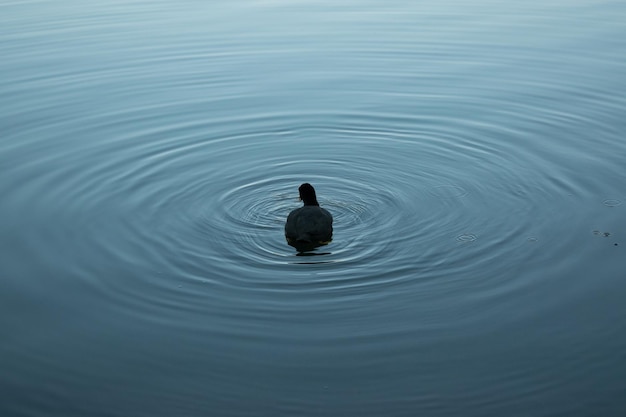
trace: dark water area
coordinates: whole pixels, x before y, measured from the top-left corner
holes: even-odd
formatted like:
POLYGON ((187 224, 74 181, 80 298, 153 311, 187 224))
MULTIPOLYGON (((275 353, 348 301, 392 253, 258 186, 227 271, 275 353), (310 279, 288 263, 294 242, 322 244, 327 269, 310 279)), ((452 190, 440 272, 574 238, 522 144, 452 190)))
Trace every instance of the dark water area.
POLYGON ((374 1, 113 1, 43 1, 0 1, 0 416, 623 416, 626 409, 626 135, 626 3, 613 1, 448 2, 374 1), (283 227, 288 213, 300 205, 297 188, 303 181, 315 185, 320 204, 334 215, 334 241, 304 257, 286 244, 283 227))

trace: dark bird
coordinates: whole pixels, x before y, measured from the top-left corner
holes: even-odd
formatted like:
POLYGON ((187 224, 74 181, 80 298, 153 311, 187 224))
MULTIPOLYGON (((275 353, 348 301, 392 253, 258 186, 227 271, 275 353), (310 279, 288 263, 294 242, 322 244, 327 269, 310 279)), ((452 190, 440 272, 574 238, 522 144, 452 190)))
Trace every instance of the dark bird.
POLYGON ((304 183, 299 188, 299 194, 304 206, 294 210, 289 214, 285 225, 285 235, 288 244, 300 252, 308 251, 320 246, 328 244, 332 239, 332 234, 333 230, 332 225, 333 219, 331 214, 326 210, 320 207, 316 197, 315 189, 308 183, 304 183))

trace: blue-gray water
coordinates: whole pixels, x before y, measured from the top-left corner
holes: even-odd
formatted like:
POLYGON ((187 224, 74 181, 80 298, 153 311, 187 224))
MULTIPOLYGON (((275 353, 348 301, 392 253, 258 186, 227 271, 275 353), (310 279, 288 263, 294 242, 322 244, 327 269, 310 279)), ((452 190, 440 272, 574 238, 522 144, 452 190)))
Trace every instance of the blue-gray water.
POLYGON ((618 1, 324 1, 149 1, 2 1, 0 10, 0 416, 623 416, 626 409, 626 3, 618 1), (334 241, 311 256, 299 256, 284 242, 283 225, 289 211, 299 206, 296 189, 303 181, 314 184, 321 204, 335 216, 334 241))

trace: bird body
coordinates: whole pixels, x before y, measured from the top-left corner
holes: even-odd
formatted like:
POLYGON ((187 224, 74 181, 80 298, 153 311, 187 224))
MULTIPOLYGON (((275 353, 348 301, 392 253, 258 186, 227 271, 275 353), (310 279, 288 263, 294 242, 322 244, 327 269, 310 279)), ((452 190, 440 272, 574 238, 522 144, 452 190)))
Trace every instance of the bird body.
POLYGON ((285 234, 288 244, 294 247, 299 251, 307 251, 319 246, 327 244, 332 240, 332 234, 333 230, 332 225, 333 219, 331 214, 327 210, 320 207, 317 201, 314 188, 310 184, 306 183, 299 186, 300 198, 304 203, 304 206, 290 212, 285 225, 285 234))
POLYGON ((332 216, 328 211, 320 207, 314 206, 305 206, 294 210, 289 214, 285 228, 285 232, 287 239, 311 243, 312 242, 326 242, 331 240, 332 236, 332 216))

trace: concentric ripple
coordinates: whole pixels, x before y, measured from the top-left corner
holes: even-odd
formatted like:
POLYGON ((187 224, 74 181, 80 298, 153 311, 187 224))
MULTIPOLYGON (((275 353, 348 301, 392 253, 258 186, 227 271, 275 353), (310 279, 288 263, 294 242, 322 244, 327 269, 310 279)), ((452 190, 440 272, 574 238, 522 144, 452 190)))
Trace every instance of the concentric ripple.
MULTIPOLYGON (((181 290, 180 282, 203 282, 250 291, 275 291, 296 286, 311 293, 369 287, 396 288, 415 285, 411 269, 426 283, 449 272, 444 269, 432 269, 432 260, 457 265, 469 256, 487 265, 494 250, 501 256, 520 256, 527 224, 508 225, 510 212, 534 212, 557 191, 538 187, 531 176, 521 177, 506 152, 506 144, 486 143, 484 139, 501 133, 499 127, 482 124, 480 129, 463 119, 436 120, 423 117, 361 113, 339 115, 322 113, 248 117, 227 124, 195 120, 185 109, 162 108, 164 112, 180 114, 189 119, 178 127, 122 136, 120 141, 138 144, 118 153, 118 142, 99 148, 97 154, 85 155, 86 149, 77 149, 77 158, 86 161, 85 176, 78 181, 65 181, 49 199, 80 201, 81 212, 97 213, 96 208, 108 208, 105 217, 125 231, 117 234, 118 243, 99 249, 103 252, 123 259, 129 251, 143 251, 147 256, 142 262, 163 277, 155 285, 181 290), (334 215, 334 239, 330 244, 315 251, 316 256, 300 257, 285 243, 283 226, 289 212, 300 205, 296 189, 304 181, 315 185, 321 205, 334 215), (483 172, 498 171, 502 182, 483 182, 483 172), (450 239, 463 243, 478 243, 451 253, 450 239), (454 160, 456 164, 442 168, 442 160, 454 160), (490 195, 505 196, 492 202, 490 195), (177 275, 176 284, 166 279, 177 275)), ((134 118, 139 122, 144 117, 139 112, 134 118)), ((450 283, 440 282, 442 290, 450 283)))

